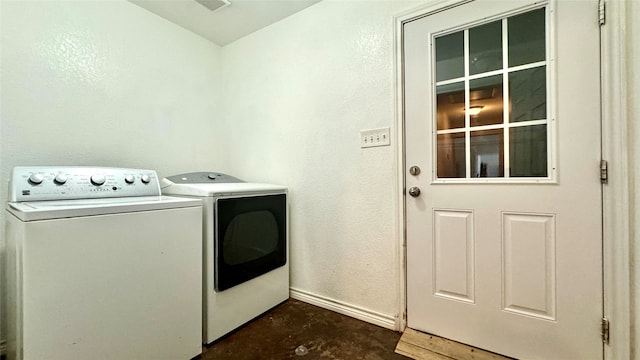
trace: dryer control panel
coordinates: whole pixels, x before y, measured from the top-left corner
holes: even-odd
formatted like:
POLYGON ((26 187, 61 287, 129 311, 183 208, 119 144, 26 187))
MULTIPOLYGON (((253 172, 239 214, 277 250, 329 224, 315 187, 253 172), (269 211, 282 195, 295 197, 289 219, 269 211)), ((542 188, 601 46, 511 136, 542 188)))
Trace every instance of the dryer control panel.
POLYGON ((217 172, 193 172, 191 173, 187 173, 176 175, 170 176, 164 179, 164 181, 167 185, 174 184, 201 184, 224 183, 240 183, 244 181, 232 176, 225 174, 217 172))
POLYGON ((154 170, 104 167, 62 166, 36 166, 32 167, 14 167, 9 188, 9 202, 16 202, 50 200, 91 199, 142 196, 157 196, 161 195, 158 176, 154 170))

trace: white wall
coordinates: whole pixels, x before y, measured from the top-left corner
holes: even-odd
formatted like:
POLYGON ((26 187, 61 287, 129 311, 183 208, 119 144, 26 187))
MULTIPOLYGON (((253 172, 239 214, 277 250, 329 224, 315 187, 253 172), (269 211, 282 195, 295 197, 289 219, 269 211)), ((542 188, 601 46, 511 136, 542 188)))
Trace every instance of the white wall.
POLYGON ((216 129, 214 120, 219 112, 219 47, 126 1, 3 1, 1 24, 2 41, 0 122, 1 204, 6 201, 6 188, 12 167, 19 165, 93 165, 150 168, 158 171, 160 176, 220 166, 227 158, 218 151, 217 138, 220 134, 216 129))
MULTIPOLYGON (((158 170, 160 177, 180 172, 210 169, 226 172, 247 180, 280 183, 290 186, 292 204, 291 229, 292 287, 386 316, 391 321, 397 316, 400 294, 396 214, 395 145, 364 150, 359 147, 359 129, 394 126, 393 14, 418 4, 414 2, 384 1, 351 2, 327 0, 222 49, 126 1, 79 1, 69 2, 1 1, 2 58, 0 118, 0 180, 5 188, 13 165, 58 164, 144 167, 158 170)), ((6 191, 0 191, 0 203, 6 203, 6 191)))
MULTIPOLYGON (((1 1, 0 6, 1 33, 0 172, 0 203, 5 204, 7 182, 12 166, 31 164, 59 164, 146 167, 158 170, 161 176, 200 169, 220 170, 247 180, 287 184, 291 189, 292 287, 392 318, 397 315, 400 292, 396 225, 394 152, 397 146, 359 149, 358 130, 394 125, 393 15, 417 3, 394 1, 325 1, 221 49, 216 46, 126 1, 92 2, 1 1)), ((631 34, 628 45, 634 53, 629 70, 633 154, 640 154, 640 75, 636 61, 640 58, 640 24, 630 19, 640 11, 638 2, 631 2, 633 10, 628 14, 631 34)), ((640 244, 640 155, 631 158, 634 189, 635 244, 640 244)), ((633 269, 635 318, 640 314, 640 268, 633 269)), ((633 343, 640 349, 640 336, 636 331, 633 343)), ((635 245, 634 257, 640 259, 640 246, 635 245)))
MULTIPOLYGON (((2 1, 2 81, 1 118, 2 184, 6 185, 11 168, 16 165, 43 164, 105 165, 155 168, 163 175, 213 166, 217 159, 224 159, 217 151, 214 121, 218 112, 219 66, 219 47, 126 1, 2 1)), ((5 191, 1 191, 3 203, 5 191)))
MULTIPOLYGON (((222 49, 222 64, 224 83, 224 128, 230 132, 226 145, 234 159, 229 165, 228 172, 250 180, 282 183, 290 186, 292 198, 292 287, 320 296, 361 307, 383 315, 393 316, 397 310, 399 281, 394 246, 397 242, 394 219, 393 148, 358 149, 358 129, 393 125, 392 15, 405 7, 407 3, 326 1, 227 46, 222 49)), ((631 136, 630 162, 633 205, 631 209, 632 223, 632 287, 634 310, 631 321, 634 327, 640 317, 640 266, 635 266, 640 256, 640 103, 640 71, 637 66, 640 55, 640 25, 634 19, 640 12, 640 3, 631 1, 627 12, 629 28, 628 47, 632 52, 629 62, 629 119, 633 132, 631 136)), ((632 336, 636 349, 640 349, 640 331, 634 330, 632 336)))
MULTIPOLYGON (((0 2, 1 16, 0 189, 0 204, 5 204, 11 168, 18 165, 97 165, 156 169, 161 176, 200 169, 214 169, 222 166, 228 160, 217 144, 220 134, 214 125, 219 111, 219 47, 126 1, 2 1, 0 2)), ((0 224, 4 223, 4 211, 0 211, 0 224)))
POLYGON ((400 284, 396 226, 395 133, 391 146, 363 149, 359 145, 359 130, 394 126, 394 93, 393 14, 418 3, 394 1, 337 1, 325 0, 278 23, 224 47, 222 53, 224 128, 228 133, 225 146, 232 158, 227 171, 245 180, 278 183, 289 185, 291 204, 291 286, 295 289, 369 311, 391 321, 398 312, 400 284))
POLYGON ((630 219, 632 224, 631 229, 632 246, 631 267, 632 284, 631 289, 632 299, 632 349, 634 358, 640 358, 640 312, 640 183, 640 23, 636 20, 640 14, 640 1, 628 1, 627 20, 629 35, 627 45, 629 50, 628 67, 627 72, 629 81, 627 88, 629 97, 626 101, 629 105, 629 124, 633 131, 630 141, 631 146, 630 157, 630 173, 631 177, 630 189, 634 199, 631 209, 630 219))

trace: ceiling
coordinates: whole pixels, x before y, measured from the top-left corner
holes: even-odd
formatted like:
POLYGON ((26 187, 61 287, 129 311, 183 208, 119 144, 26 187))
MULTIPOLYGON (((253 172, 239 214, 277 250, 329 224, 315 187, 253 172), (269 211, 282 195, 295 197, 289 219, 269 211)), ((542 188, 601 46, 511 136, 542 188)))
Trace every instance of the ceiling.
POLYGON ((319 2, 321 0, 229 0, 231 4, 212 11, 199 2, 206 3, 206 1, 184 0, 128 0, 158 15, 219 45, 223 46, 319 2))

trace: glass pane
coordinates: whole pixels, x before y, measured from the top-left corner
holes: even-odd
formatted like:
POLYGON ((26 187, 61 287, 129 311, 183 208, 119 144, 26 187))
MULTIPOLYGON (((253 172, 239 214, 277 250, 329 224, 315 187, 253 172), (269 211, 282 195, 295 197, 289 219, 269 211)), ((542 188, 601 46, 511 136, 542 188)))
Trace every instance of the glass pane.
POLYGON ((464 82, 457 83, 439 86, 436 87, 437 99, 437 129, 440 130, 460 128, 465 126, 465 99, 464 82))
POLYGON ((511 67, 545 60, 545 9, 543 8, 526 13, 508 18, 508 47, 509 67, 511 67))
POLYGON ((460 77, 464 76, 464 40, 463 31, 440 37, 435 39, 436 61, 436 81, 441 81, 460 77))
POLYGON ((437 136, 437 178, 464 178, 465 176, 466 163, 465 156, 465 132, 460 133, 446 134, 441 134, 437 136))
POLYGON ((243 213, 236 216, 228 226, 224 235, 223 250, 223 257, 225 262, 230 265, 236 265, 246 263, 263 257, 275 251, 278 244, 279 237, 278 224, 273 214, 268 211, 262 210, 243 213))
POLYGON ((531 126, 515 127, 510 129, 510 177, 547 177, 547 132, 546 125, 537 125, 531 126))
POLYGON ((546 94, 546 66, 543 66, 535 68, 509 73, 509 96, 511 105, 510 122, 518 122, 522 121, 547 119, 546 94))
POLYGON ((504 150, 504 140, 503 129, 497 129, 493 130, 489 130, 470 132, 471 177, 475 178, 484 177, 504 177, 504 158, 503 154, 504 150))
POLYGON ((502 21, 500 20, 485 25, 479 26, 469 29, 469 49, 470 59, 469 70, 471 75, 489 71, 497 70, 502 68, 502 21))
POLYGON ((470 81, 470 122, 471 126, 477 126, 503 123, 503 79, 502 75, 496 75, 494 76, 477 79, 470 81))

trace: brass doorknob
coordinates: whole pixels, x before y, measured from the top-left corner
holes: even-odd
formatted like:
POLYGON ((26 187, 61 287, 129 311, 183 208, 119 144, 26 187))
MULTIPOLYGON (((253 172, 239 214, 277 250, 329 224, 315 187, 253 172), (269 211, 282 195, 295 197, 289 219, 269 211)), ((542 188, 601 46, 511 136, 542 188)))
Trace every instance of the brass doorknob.
POLYGON ((408 193, 409 191, 409 195, 411 195, 413 197, 418 197, 420 195, 421 191, 419 187, 414 186, 414 187, 409 188, 408 193))

